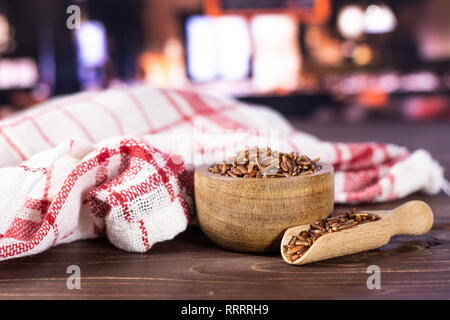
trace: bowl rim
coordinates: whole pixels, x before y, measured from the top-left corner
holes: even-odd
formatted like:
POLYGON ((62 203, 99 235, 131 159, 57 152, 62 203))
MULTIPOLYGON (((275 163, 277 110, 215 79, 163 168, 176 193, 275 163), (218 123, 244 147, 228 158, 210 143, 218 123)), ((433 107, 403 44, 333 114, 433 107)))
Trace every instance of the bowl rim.
POLYGON ((195 169, 195 173, 197 173, 209 177, 213 179, 229 181, 265 181, 263 182, 272 181, 283 181, 295 179, 305 179, 309 178, 328 173, 334 173, 333 166, 328 163, 323 162, 319 161, 318 163, 323 167, 321 169, 311 174, 286 177, 282 177, 265 179, 236 177, 226 176, 222 176, 222 175, 209 172, 208 168, 213 165, 209 164, 205 164, 201 165, 195 169))

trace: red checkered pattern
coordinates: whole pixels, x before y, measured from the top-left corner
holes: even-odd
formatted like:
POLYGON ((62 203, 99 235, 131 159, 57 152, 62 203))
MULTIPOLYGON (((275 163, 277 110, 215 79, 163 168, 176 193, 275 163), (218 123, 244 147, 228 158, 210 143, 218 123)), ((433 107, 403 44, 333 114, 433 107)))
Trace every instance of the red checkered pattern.
POLYGON ((0 260, 34 254, 57 244, 104 235, 117 247, 127 251, 145 252, 158 242, 170 239, 187 228, 193 208, 193 168, 199 164, 222 160, 225 155, 247 146, 258 145, 269 145, 281 151, 297 151, 333 164, 335 171, 335 197, 337 202, 384 201, 404 196, 419 190, 431 193, 439 192, 443 182, 443 171, 425 150, 419 150, 411 154, 404 148, 389 144, 371 143, 344 144, 322 141, 308 134, 294 130, 282 116, 267 107, 246 105, 237 101, 176 90, 160 90, 143 85, 129 88, 113 89, 95 93, 84 93, 59 98, 0 122, 0 213, 0 260))

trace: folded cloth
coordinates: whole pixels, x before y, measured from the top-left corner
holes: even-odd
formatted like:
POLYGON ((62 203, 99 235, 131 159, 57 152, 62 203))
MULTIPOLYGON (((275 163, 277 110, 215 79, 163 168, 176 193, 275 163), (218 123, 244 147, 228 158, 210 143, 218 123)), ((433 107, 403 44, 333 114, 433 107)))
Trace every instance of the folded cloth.
POLYGON ((263 106, 248 105, 231 99, 206 96, 184 91, 156 89, 143 85, 128 88, 112 89, 94 93, 82 93, 54 99, 30 110, 0 121, 0 213, 0 260, 35 254, 58 244, 105 235, 116 247, 133 252, 146 252, 157 242, 168 240, 186 229, 193 211, 193 170, 198 164, 218 161, 244 147, 269 145, 281 151, 296 151, 332 164, 335 169, 335 201, 342 203, 376 202, 399 198, 419 190, 432 194, 439 192, 444 183, 443 170, 425 150, 419 150, 411 154, 405 148, 390 144, 372 143, 334 143, 320 140, 313 136, 296 130, 278 112, 263 106))

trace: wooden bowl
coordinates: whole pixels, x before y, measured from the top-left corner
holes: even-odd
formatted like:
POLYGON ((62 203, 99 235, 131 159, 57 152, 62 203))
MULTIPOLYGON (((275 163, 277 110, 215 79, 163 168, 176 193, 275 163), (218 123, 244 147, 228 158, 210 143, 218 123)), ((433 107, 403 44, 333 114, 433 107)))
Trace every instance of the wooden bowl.
POLYGON ((208 172, 209 165, 200 166, 195 172, 195 203, 200 226, 205 234, 215 243, 221 247, 235 251, 248 252, 266 252, 279 250, 280 242, 284 231, 288 228, 313 222, 327 217, 333 211, 334 198, 333 167, 321 162, 322 169, 313 174, 301 176, 260 179, 227 177, 208 172))

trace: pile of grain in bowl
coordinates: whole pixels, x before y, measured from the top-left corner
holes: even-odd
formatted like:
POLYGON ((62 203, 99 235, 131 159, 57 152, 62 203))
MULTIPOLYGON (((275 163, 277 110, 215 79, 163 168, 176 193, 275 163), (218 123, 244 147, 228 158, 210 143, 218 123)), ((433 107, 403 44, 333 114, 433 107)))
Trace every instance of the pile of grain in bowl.
POLYGON ((213 165, 207 169, 208 171, 215 174, 219 174, 223 176, 250 178, 264 178, 287 177, 311 174, 321 169, 321 165, 317 163, 319 158, 312 160, 305 155, 300 155, 296 152, 286 153, 271 150, 270 148, 260 148, 255 147, 239 151, 235 157, 221 163, 213 165))
POLYGON ((338 232, 338 231, 353 227, 365 223, 379 220, 382 218, 374 214, 364 213, 357 213, 355 208, 352 210, 348 210, 336 216, 321 220, 319 222, 310 224, 309 230, 302 231, 297 235, 292 237, 286 246, 282 247, 285 253, 291 263, 303 256, 318 238, 329 233, 338 232))

